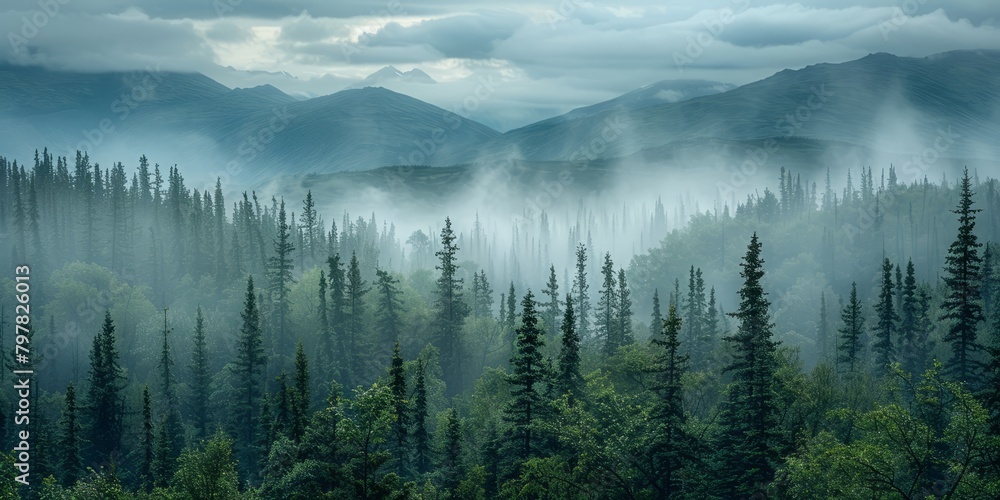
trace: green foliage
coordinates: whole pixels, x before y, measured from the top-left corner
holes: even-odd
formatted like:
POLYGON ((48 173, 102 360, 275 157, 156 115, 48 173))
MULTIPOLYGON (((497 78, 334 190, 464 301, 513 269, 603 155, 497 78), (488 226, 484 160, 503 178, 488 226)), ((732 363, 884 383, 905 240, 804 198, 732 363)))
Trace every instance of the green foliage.
POLYGON ((198 448, 186 448, 178 460, 178 468, 171 482, 171 491, 178 498, 197 500, 233 500, 242 498, 238 490, 238 476, 232 450, 232 442, 222 431, 218 431, 198 448))

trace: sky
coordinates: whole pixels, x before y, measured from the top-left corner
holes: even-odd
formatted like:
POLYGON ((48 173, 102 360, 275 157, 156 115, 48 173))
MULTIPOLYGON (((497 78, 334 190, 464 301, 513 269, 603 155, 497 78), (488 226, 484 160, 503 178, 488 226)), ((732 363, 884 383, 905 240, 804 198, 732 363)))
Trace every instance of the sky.
POLYGON ((588 2, 581 0, 509 0, 503 3, 474 0, 6 0, 0 8, 0 32, 7 34, 0 60, 72 71, 129 71, 157 65, 161 70, 200 71, 231 87, 247 87, 269 83, 289 93, 307 96, 331 94, 390 64, 403 71, 420 68, 439 83, 389 83, 385 86, 472 118, 503 131, 610 98, 658 81, 672 79, 702 79, 739 85, 762 79, 783 69, 853 60, 878 51, 916 58, 955 49, 1000 49, 1000 3, 995 0, 808 0, 792 3, 739 0, 588 2))

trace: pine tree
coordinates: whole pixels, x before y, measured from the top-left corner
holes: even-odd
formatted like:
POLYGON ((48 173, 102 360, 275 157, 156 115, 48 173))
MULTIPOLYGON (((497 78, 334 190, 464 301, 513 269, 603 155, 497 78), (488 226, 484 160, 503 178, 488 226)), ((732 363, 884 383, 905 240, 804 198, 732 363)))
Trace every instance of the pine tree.
MULTIPOLYGON (((222 191, 221 178, 217 178, 215 187, 214 204, 215 237, 217 238, 216 244, 215 265, 216 278, 219 283, 226 283, 230 277, 228 268, 225 257, 225 237, 226 233, 225 229, 226 225, 225 202, 222 191)), ((237 267, 237 276, 239 272, 239 268, 237 267)))
POLYGON ((266 360, 263 344, 259 313, 252 276, 248 278, 244 304, 244 310, 241 314, 242 325, 237 346, 237 356, 231 366, 236 385, 232 405, 232 421, 241 464, 247 471, 257 464, 256 443, 259 427, 258 402, 261 396, 261 376, 266 360))
POLYGON ((393 354, 389 372, 389 382, 394 401, 393 441, 392 442, 394 455, 396 459, 396 472, 401 477, 407 477, 407 468, 409 452, 408 439, 409 415, 407 409, 407 392, 403 359, 400 353, 400 348, 398 340, 394 344, 393 354))
POLYGON ((191 373, 191 413, 194 424, 196 438, 203 439, 208 437, 208 427, 210 419, 209 405, 211 376, 204 327, 204 321, 201 306, 198 306, 197 311, 190 369, 191 373))
POLYGON ((158 487, 165 487, 170 479, 173 475, 175 461, 171 455, 171 451, 174 447, 171 434, 169 428, 168 417, 165 413, 161 417, 156 436, 154 448, 153 471, 154 485, 158 487))
POLYGON ((603 284, 599 293, 600 297, 597 309, 597 321, 596 325, 598 338, 603 339, 603 356, 613 356, 621 345, 617 313, 619 308, 617 287, 610 253, 606 253, 604 257, 604 263, 602 267, 603 284))
POLYGON ((537 324, 538 320, 533 295, 529 289, 522 300, 521 325, 518 329, 515 353, 511 361, 513 373, 507 378, 512 387, 511 393, 512 399, 504 409, 504 419, 512 425, 511 434, 513 450, 512 457, 516 468, 536 454, 535 443, 538 438, 533 433, 540 408, 543 403, 540 390, 546 375, 542 352, 544 340, 537 324))
POLYGON ((839 364, 846 364, 848 373, 854 373, 857 365, 862 348, 862 340, 865 319, 862 310, 862 305, 857 295, 856 282, 853 282, 849 302, 843 307, 841 318, 844 324, 839 331, 841 340, 838 350, 839 354, 838 359, 839 364))
POLYGON ((760 243, 755 232, 741 266, 744 283, 739 292, 740 302, 738 311, 729 315, 739 320, 738 330, 734 335, 724 338, 733 345, 734 357, 725 369, 733 378, 721 417, 721 432, 718 444, 722 466, 720 477, 721 493, 726 496, 750 496, 761 490, 773 477, 777 459, 777 417, 778 411, 775 393, 776 349, 777 343, 772 340, 772 326, 768 309, 770 304, 761 285, 764 274, 760 243))
POLYGON ((548 299, 545 303, 544 319, 546 326, 546 330, 550 339, 555 337, 557 332, 559 331, 558 322, 560 316, 559 305, 560 298, 558 292, 558 282, 554 266, 550 264, 549 277, 543 292, 548 299))
POLYGON ((288 296, 290 292, 290 286, 294 283, 292 253, 296 249, 290 240, 291 234, 287 220, 283 199, 278 212, 277 239, 273 240, 274 248, 274 255, 267 260, 268 276, 268 290, 271 300, 272 319, 271 323, 277 330, 276 346, 283 346, 278 350, 279 354, 288 355, 287 349, 291 344, 287 338, 289 331, 288 318, 290 314, 290 302, 288 296))
POLYGON ((416 374, 413 416, 414 425, 413 436, 414 460, 417 473, 421 475, 426 474, 429 470, 430 461, 429 438, 426 422, 428 414, 427 392, 425 378, 425 367, 423 359, 418 359, 416 374))
POLYGON ((67 386, 61 420, 58 446, 61 451, 60 464, 60 483, 64 486, 69 487, 73 485, 80 479, 83 472, 83 461, 81 453, 81 438, 82 428, 78 419, 75 386, 71 381, 67 386))
POLYGON ((587 253, 586 248, 581 243, 576 250, 576 273, 573 284, 573 293, 575 301, 576 314, 578 318, 579 324, 577 331, 578 335, 582 338, 587 338, 589 333, 589 324, 590 301, 588 292, 589 288, 586 272, 587 270, 587 253))
POLYGON ((885 370, 888 365, 896 360, 894 349, 894 335, 896 331, 899 317, 894 307, 895 292, 892 276, 893 266, 887 257, 883 260, 882 284, 878 302, 875 307, 877 319, 873 348, 877 367, 881 370, 885 370))
POLYGON ((439 349, 447 395, 452 396, 462 391, 462 359, 464 352, 461 331, 464 320, 468 313, 466 305, 462 299, 462 279, 458 277, 456 236, 452 230, 450 218, 446 218, 445 225, 441 232, 441 249, 434 254, 441 260, 436 268, 441 273, 436 283, 435 312, 435 346, 439 349))
POLYGON ((689 273, 689 288, 687 298, 685 302, 685 343, 687 347, 686 351, 689 355, 691 364, 696 368, 702 368, 707 355, 707 343, 705 338, 704 323, 705 312, 707 307, 705 302, 704 283, 701 269, 691 266, 689 273))
POLYGON ((959 206, 952 212, 959 216, 959 225, 958 236, 949 248, 946 261, 944 282, 947 288, 946 297, 942 305, 943 311, 941 318, 952 322, 944 339, 952 347, 952 356, 946 363, 947 373, 956 380, 973 387, 978 386, 978 375, 981 365, 974 354, 983 348, 977 340, 977 329, 980 322, 984 321, 979 289, 980 271, 982 261, 978 253, 979 243, 974 232, 975 224, 975 214, 981 210, 972 208, 972 194, 967 167, 961 183, 961 192, 959 206))
POLYGON ((296 345, 294 391, 291 402, 292 412, 291 439, 298 444, 304 435, 308 422, 311 399, 310 390, 310 378, 308 362, 302 342, 298 340, 296 345))
POLYGON ((120 449, 123 427, 123 419, 125 411, 125 403, 123 393, 125 380, 119 361, 119 355, 116 347, 115 328, 109 311, 106 312, 101 332, 94 337, 93 345, 90 355, 90 377, 88 386, 86 412, 86 425, 88 440, 91 447, 91 457, 98 462, 112 462, 120 449))
POLYGON ((665 499, 682 490, 680 473, 691 445, 690 439, 685 430, 685 415, 683 409, 683 387, 682 378, 685 373, 688 357, 679 353, 679 339, 682 323, 675 306, 669 306, 667 319, 661 322, 662 328, 660 333, 652 337, 651 342, 657 350, 653 369, 656 379, 653 389, 656 396, 651 416, 653 428, 649 441, 648 451, 654 478, 652 484, 658 498, 665 499))
POLYGON ((558 394, 569 394, 571 404, 582 398, 583 394, 584 381, 580 373, 580 338, 576 331, 576 323, 574 315, 573 298, 567 293, 565 305, 566 304, 561 327, 561 347, 558 358, 556 386, 558 394))

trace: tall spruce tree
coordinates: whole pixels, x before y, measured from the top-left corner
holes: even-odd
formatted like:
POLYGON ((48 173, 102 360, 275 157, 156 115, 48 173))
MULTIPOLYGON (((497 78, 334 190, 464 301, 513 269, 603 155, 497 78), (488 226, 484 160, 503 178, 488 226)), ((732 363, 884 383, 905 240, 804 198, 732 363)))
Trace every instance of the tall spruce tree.
POLYGON ((558 292, 559 287, 554 265, 550 265, 548 280, 542 294, 547 295, 547 300, 544 305, 544 319, 549 339, 554 339, 559 329, 558 323, 560 315, 559 305, 560 299, 558 292))
POLYGON ((618 347, 634 343, 632 323, 633 319, 631 293, 627 283, 626 276, 624 269, 620 268, 617 275, 617 296, 618 308, 616 312, 617 334, 618 347))
POLYGON ((413 415, 414 428, 412 433, 413 437, 414 465, 417 473, 421 475, 425 474, 429 471, 430 461, 430 439, 426 423, 428 412, 427 390, 425 376, 425 365, 423 359, 418 359, 416 373, 413 415))
POLYGON ((291 240, 291 234, 285 210, 283 198, 279 206, 277 225, 277 238, 273 240, 274 250, 274 255, 267 259, 268 285, 268 292, 270 297, 271 323, 276 330, 277 336, 275 340, 276 352, 281 355, 290 355, 288 351, 291 346, 289 339, 289 330, 290 302, 289 298, 290 288, 294 282, 293 273, 293 252, 295 248, 291 240))
POLYGON ((461 335, 461 330, 464 320, 468 313, 466 305, 462 298, 462 280, 458 275, 456 236, 453 231, 450 218, 446 218, 444 227, 441 232, 441 249, 434 254, 440 259, 436 269, 441 272, 436 284, 434 330, 435 346, 439 349, 447 396, 453 396, 461 392, 463 379, 462 360, 464 353, 464 346, 461 335))
POLYGON ((733 376, 720 418, 720 436, 717 445, 721 466, 719 477, 720 494, 731 497, 744 497, 758 494, 773 477, 778 457, 778 410, 775 391, 776 353, 777 343, 772 340, 772 325, 768 309, 770 304, 760 282, 764 275, 760 243, 755 232, 741 266, 744 283, 739 291, 740 303, 737 311, 729 314, 740 322, 736 333, 724 339, 732 345, 734 356, 724 370, 733 376))
POLYGON ((292 419, 291 424, 291 438, 295 443, 299 443, 304 435, 309 422, 311 401, 310 388, 310 376, 308 360, 301 339, 297 341, 295 357, 295 371, 293 396, 291 400, 292 419))
POLYGON ((617 319, 617 315, 619 307, 618 300, 618 294, 612 260, 609 253, 605 253, 601 271, 603 282, 599 294, 600 298, 596 310, 597 315, 596 334, 603 341, 602 352, 604 356, 613 356, 621 344, 619 326, 617 319))
POLYGON ((160 388, 163 400, 163 417, 167 427, 161 431, 168 436, 170 447, 168 451, 168 466, 178 456, 183 448, 183 427, 175 387, 175 381, 173 371, 174 362, 170 352, 169 334, 172 330, 167 323, 167 310, 166 307, 163 311, 163 324, 161 353, 158 367, 160 371, 160 388))
POLYGON ((83 464, 81 440, 82 436, 82 428, 78 418, 75 385, 70 381, 66 390, 60 425, 58 446, 61 452, 59 463, 60 467, 60 482, 63 486, 70 487, 80 479, 84 469, 83 464))
POLYGON ((556 387, 559 394, 569 394, 570 404, 581 399, 584 393, 584 382, 580 372, 580 338, 576 331, 576 323, 574 313, 572 296, 567 294, 565 304, 566 304, 561 327, 561 347, 558 357, 556 387))
POLYGON ((650 338, 651 338, 659 334, 662 329, 663 319, 658 290, 654 288, 654 291, 652 301, 652 308, 650 328, 650 338))
POLYGON ((587 252, 586 247, 582 244, 578 244, 576 251, 576 271, 573 283, 573 292, 575 303, 576 314, 579 322, 577 332, 580 337, 584 339, 588 337, 590 325, 589 320, 590 307, 589 288, 587 280, 587 252))
POLYGON ((877 369, 885 371, 890 363, 896 361, 895 348, 895 338, 899 316, 894 306, 895 294, 892 272, 894 267, 886 257, 883 261, 881 289, 878 302, 875 307, 877 323, 872 347, 875 355, 875 361, 877 369))
POLYGON ((453 493, 457 487, 464 474, 462 463, 462 440, 460 423, 457 412, 454 408, 450 408, 446 417, 443 455, 443 459, 441 465, 441 470, 443 478, 442 484, 445 490, 453 493))
POLYGON ((359 260, 353 251, 352 256, 348 267, 345 294, 345 305, 344 328, 346 348, 350 354, 349 373, 347 380, 355 382, 366 378, 364 363, 368 349, 362 343, 366 338, 366 306, 364 297, 370 291, 367 281, 363 280, 359 260))
POLYGON ((399 341, 400 335, 402 329, 401 318, 403 311, 402 293, 399 289, 399 280, 392 275, 388 270, 376 269, 376 275, 377 279, 375 287, 378 294, 378 314, 377 325, 381 334, 381 345, 390 345, 399 341))
POLYGON ((961 192, 958 208, 952 212, 959 216, 959 228, 956 240, 950 245, 946 259, 944 282, 946 286, 946 296, 942 306, 943 312, 941 319, 950 320, 949 328, 943 339, 951 345, 952 356, 946 363, 947 373, 957 381, 965 383, 971 387, 979 387, 978 375, 981 369, 981 363, 975 354, 983 348, 977 338, 977 330, 980 322, 984 321, 979 286, 982 261, 978 252, 980 244, 974 231, 976 214, 981 209, 973 209, 971 184, 967 167, 961 182, 961 192))
POLYGON ((242 324, 238 340, 236 358, 231 365, 236 386, 231 407, 232 425, 236 439, 239 461, 245 471, 250 471, 258 462, 256 439, 260 428, 259 411, 259 402, 262 395, 262 384, 261 377, 266 361, 258 305, 252 275, 247 281, 243 312, 241 314, 242 324))
POLYGON ((846 365, 848 373, 855 373, 863 347, 862 343, 863 339, 865 318, 862 309, 862 305, 857 295, 857 289, 856 282, 852 282, 852 287, 849 300, 842 310, 841 318, 843 325, 839 331, 841 340, 838 349, 838 363, 846 365))
POLYGON ((114 463, 121 447, 125 409, 124 393, 125 381, 116 345, 115 327, 109 311, 106 311, 103 325, 99 334, 94 337, 90 358, 90 377, 88 382, 87 403, 85 408, 87 436, 91 449, 91 460, 101 463, 114 463))
POLYGON ((153 467, 155 439, 152 418, 151 402, 149 393, 148 386, 144 386, 143 391, 143 398, 142 417, 143 421, 142 442, 142 461, 140 467, 140 481, 145 490, 149 491, 153 487, 154 477, 153 467))
POLYGON ((682 378, 686 370, 688 356, 680 354, 679 348, 680 344, 679 339, 682 323, 675 306, 671 305, 668 310, 668 318, 661 322, 661 332, 650 339, 656 350, 653 370, 656 378, 652 388, 656 397, 651 414, 652 431, 649 438, 648 449, 653 479, 652 486, 658 498, 665 499, 680 492, 682 484, 681 471, 688 457, 692 443, 685 429, 686 418, 683 408, 683 387, 682 378))
POLYGON ((210 420, 210 413, 209 409, 211 393, 211 377, 204 326, 204 319, 200 304, 197 309, 194 334, 190 369, 191 375, 191 400, 190 409, 195 431, 195 438, 203 439, 208 437, 208 428, 210 420))
POLYGON ((393 354, 389 370, 389 382, 394 402, 394 412, 395 418, 392 425, 392 449, 395 460, 397 474, 401 477, 408 477, 408 461, 410 450, 408 437, 409 417, 404 362, 400 352, 400 346, 398 340, 394 344, 393 354))
POLYGON ((511 362, 514 371, 508 378, 511 388, 511 400, 504 409, 504 419, 511 424, 512 454, 513 463, 516 469, 527 460, 535 456, 537 436, 534 432, 537 426, 536 422, 543 403, 541 392, 541 386, 546 376, 546 370, 541 349, 545 346, 542 333, 538 326, 538 321, 533 294, 529 289, 522 300, 521 324, 517 331, 516 349, 511 362))

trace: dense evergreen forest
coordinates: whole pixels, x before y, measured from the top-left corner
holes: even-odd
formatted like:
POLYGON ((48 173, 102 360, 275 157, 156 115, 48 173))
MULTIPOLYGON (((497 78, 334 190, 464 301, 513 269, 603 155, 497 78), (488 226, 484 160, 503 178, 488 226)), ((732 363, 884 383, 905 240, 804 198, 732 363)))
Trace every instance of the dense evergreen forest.
POLYGON ((6 372, 32 370, 30 485, 17 483, 17 377, 2 386, 0 497, 33 499, 224 498, 1000 498, 1000 182, 966 171, 960 179, 899 178, 896 169, 848 171, 846 184, 808 180, 783 168, 771 188, 708 211, 677 205, 673 224, 659 199, 644 209, 607 210, 582 203, 573 216, 549 214, 512 223, 490 221, 459 228, 449 217, 400 237, 390 220, 321 214, 322 193, 309 193, 304 200, 259 199, 257 194, 190 189, 176 166, 163 170, 143 157, 131 173, 121 162, 104 169, 82 154, 68 159, 40 151, 30 166, 0 158, 0 339, 6 372), (30 328, 18 339, 14 269, 31 266, 30 328), (629 228, 641 243, 633 257, 616 238, 629 228), (31 346, 30 368, 15 359, 15 343, 31 346))

